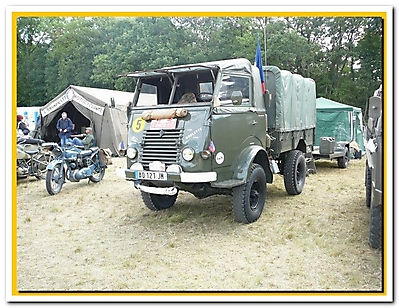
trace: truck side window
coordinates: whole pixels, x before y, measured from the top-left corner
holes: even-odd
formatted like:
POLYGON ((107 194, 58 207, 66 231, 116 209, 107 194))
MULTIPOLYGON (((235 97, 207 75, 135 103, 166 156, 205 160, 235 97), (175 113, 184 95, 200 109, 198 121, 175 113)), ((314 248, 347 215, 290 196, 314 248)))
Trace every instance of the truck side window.
POLYGON ((225 104, 226 103, 231 100, 231 94, 235 91, 241 91, 242 95, 243 95, 242 106, 250 106, 250 99, 251 93, 250 88, 251 84, 250 82, 250 78, 245 76, 223 76, 222 81, 221 87, 219 93, 219 100, 225 104))

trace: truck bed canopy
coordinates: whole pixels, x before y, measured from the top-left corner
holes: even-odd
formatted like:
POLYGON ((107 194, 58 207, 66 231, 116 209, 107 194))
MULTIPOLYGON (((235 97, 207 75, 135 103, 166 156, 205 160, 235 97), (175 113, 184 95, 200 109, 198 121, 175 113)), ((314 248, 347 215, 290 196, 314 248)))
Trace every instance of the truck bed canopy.
POLYGON ((266 82, 266 88, 271 95, 271 99, 267 107, 268 119, 268 126, 273 130, 283 132, 314 128, 316 125, 316 89, 314 80, 309 78, 305 78, 298 74, 293 74, 286 70, 281 70, 275 66, 263 66, 266 82))

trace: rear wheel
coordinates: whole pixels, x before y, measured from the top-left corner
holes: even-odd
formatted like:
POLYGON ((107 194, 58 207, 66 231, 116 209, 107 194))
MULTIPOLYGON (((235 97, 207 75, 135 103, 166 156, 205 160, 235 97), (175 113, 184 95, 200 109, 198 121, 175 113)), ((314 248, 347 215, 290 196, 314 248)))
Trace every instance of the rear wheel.
POLYGON ((47 166, 54 158, 54 154, 51 152, 47 152, 49 153, 43 153, 34 158, 35 160, 32 164, 33 168, 35 171, 35 177, 38 179, 44 179, 46 178, 47 166))
POLYGON ((286 154, 284 166, 284 183, 287 193, 291 195, 297 195, 301 193, 303 189, 305 182, 307 170, 306 161, 305 157, 300 150, 292 150, 286 154))
POLYGON ((62 169, 61 164, 56 164, 52 170, 48 170, 46 174, 46 180, 45 178, 47 192, 51 195, 54 195, 59 193, 65 181, 65 174, 62 169))
POLYGON ((105 174, 105 165, 104 165, 100 163, 99 154, 98 154, 93 157, 93 163, 96 164, 95 169, 94 167, 93 173, 89 178, 89 180, 95 183, 96 183, 100 182, 103 178, 105 174))
POLYGON ((347 168, 350 160, 350 155, 349 151, 347 147, 345 147, 345 151, 344 156, 338 158, 338 167, 343 169, 347 168))
POLYGON ((98 166, 93 170, 93 174, 88 178, 93 182, 96 183, 100 182, 103 178, 105 174, 105 167, 103 166, 98 166))
POLYGON ((267 192, 266 185, 266 178, 265 173, 262 167, 256 163, 251 166, 251 173, 247 182, 240 186, 233 188, 232 193, 232 208, 234 216, 236 221, 243 223, 251 223, 257 220, 260 216, 263 210, 267 192))

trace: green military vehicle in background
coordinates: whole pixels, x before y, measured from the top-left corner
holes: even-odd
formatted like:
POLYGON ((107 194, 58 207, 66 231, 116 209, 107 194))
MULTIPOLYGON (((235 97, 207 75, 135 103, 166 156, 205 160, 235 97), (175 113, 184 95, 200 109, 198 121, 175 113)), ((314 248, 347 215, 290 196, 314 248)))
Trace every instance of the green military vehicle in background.
POLYGON ((382 229, 383 227, 383 130, 382 107, 382 92, 381 87, 369 99, 368 106, 368 117, 367 124, 364 131, 364 137, 366 144, 366 154, 367 156, 365 172, 366 200, 366 204, 370 209, 370 218, 369 245, 376 249, 381 248, 383 235, 382 229))
POLYGON ((268 92, 263 93, 259 69, 246 59, 233 59, 219 61, 176 66, 124 74, 119 76, 135 77, 136 83, 135 95, 128 109, 128 129, 127 166, 124 179, 134 182, 135 188, 140 189, 144 204, 151 210, 162 210, 172 207, 180 191, 187 191, 199 199, 218 194, 232 195, 232 210, 236 221, 250 224, 259 218, 263 210, 267 193, 266 184, 273 182, 274 174, 282 174, 287 194, 296 195, 302 192, 308 170, 307 155, 311 155, 315 132, 315 81, 271 66, 264 67, 268 92))

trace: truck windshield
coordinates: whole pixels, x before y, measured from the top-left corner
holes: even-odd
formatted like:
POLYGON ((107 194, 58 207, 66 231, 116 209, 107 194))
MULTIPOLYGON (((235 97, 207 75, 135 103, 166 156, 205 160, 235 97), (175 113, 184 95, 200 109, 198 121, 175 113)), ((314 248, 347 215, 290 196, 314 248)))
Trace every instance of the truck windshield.
POLYGON ((153 71, 136 73, 128 76, 139 78, 137 89, 138 94, 134 106, 147 106, 175 104, 209 103, 212 99, 216 81, 215 79, 219 69, 217 66, 184 66, 173 68, 167 68, 153 71))
POLYGON ((137 89, 135 90, 139 92, 137 100, 136 106, 148 106, 176 104, 208 103, 212 100, 215 82, 214 77, 210 70, 201 70, 203 71, 187 72, 170 76, 166 75, 161 75, 153 76, 141 79, 137 89))

